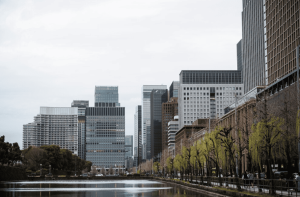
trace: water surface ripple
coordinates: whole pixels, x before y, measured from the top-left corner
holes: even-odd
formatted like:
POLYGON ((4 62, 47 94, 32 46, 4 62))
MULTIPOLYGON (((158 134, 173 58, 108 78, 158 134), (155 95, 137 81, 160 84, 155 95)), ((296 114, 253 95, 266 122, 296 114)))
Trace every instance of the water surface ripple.
POLYGON ((126 197, 133 196, 137 197, 160 196, 190 197, 195 196, 206 197, 206 196, 180 187, 172 184, 169 184, 156 181, 146 180, 113 180, 109 181, 95 180, 81 180, 61 181, 52 181, 30 181, 8 182, 4 182, 0 183, 0 197, 27 197, 31 196, 36 197, 36 196, 59 197, 96 197, 100 196, 107 197, 113 196, 114 197, 126 197))

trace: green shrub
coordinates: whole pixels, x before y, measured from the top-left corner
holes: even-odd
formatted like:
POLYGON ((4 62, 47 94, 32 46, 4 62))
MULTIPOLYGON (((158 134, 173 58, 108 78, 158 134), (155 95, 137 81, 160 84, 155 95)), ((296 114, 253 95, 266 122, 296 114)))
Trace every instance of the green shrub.
POLYGON ((4 181, 21 180, 25 180, 27 179, 26 170, 23 168, 16 167, 0 166, 0 181, 4 181))

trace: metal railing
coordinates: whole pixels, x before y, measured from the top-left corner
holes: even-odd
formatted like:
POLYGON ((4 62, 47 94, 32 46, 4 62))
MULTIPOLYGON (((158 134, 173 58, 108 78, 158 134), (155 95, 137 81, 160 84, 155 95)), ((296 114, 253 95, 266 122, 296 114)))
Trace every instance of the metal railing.
POLYGON ((275 194, 285 196, 300 196, 300 181, 293 179, 260 179, 256 178, 252 179, 243 179, 231 177, 217 177, 197 176, 193 175, 191 181, 191 176, 183 176, 181 177, 177 175, 173 176, 167 176, 159 175, 163 178, 176 179, 181 179, 189 182, 192 184, 197 184, 206 186, 227 188, 236 190, 238 185, 240 186, 241 190, 250 192, 270 194, 275 194))

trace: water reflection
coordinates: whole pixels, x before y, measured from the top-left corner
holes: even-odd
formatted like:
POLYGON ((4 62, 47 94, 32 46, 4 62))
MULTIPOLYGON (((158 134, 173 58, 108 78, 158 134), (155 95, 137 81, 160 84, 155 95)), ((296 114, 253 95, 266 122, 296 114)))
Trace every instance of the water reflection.
POLYGON ((204 197, 204 195, 200 195, 191 191, 186 190, 180 187, 155 181, 143 180, 109 181, 97 181, 93 180, 89 181, 83 181, 79 180, 77 181, 45 181, 11 182, 5 182, 0 184, 0 196, 3 197, 7 196, 8 197, 35 196, 60 197, 81 197, 85 196, 90 197, 108 197, 112 196, 119 197, 126 197, 132 196, 137 197, 160 196, 172 196, 181 197, 200 196, 204 197))

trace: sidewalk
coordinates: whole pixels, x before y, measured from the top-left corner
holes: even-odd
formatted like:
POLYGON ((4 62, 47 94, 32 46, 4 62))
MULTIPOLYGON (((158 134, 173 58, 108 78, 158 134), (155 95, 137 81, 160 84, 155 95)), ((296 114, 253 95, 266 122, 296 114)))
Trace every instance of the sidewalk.
MULTIPOLYGON (((296 192, 295 189, 295 188, 291 188, 287 190, 280 190, 276 189, 276 194, 284 196, 298 196, 300 197, 300 192, 296 192)), ((241 185, 241 188, 246 191, 252 192, 259 193, 259 188, 258 189, 257 185, 250 185, 244 186, 246 185, 241 185)), ((237 186, 234 184, 228 183, 227 187, 233 189, 237 189, 237 186)), ((261 195, 262 193, 269 194, 269 189, 263 188, 261 188, 261 193, 260 191, 261 195)), ((212 182, 214 181, 210 182, 212 186, 220 186, 220 183, 218 182, 212 182)), ((223 188, 224 187, 226 187, 226 183, 222 183, 223 188)), ((193 179, 193 183, 196 184, 196 179, 193 179)), ((198 180, 201 178, 197 179, 197 182, 199 183, 202 181, 198 180)), ((203 181, 203 183, 207 183, 207 181, 203 181)), ((179 178, 174 178, 177 179, 179 178)))

